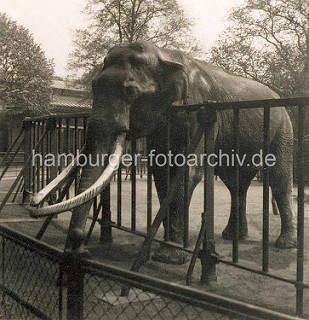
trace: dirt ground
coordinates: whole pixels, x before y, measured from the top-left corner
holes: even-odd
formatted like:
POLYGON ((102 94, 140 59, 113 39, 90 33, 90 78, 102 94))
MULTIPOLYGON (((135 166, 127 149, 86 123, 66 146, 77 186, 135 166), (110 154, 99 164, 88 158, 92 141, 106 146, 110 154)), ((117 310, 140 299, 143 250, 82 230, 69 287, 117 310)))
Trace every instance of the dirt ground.
MULTIPOLYGON (((217 282, 207 286, 200 284, 201 267, 198 260, 193 275, 193 287, 212 292, 243 301, 290 314, 295 314, 296 296, 296 291, 293 285, 221 264, 217 265, 217 282)), ((239 251, 239 264, 260 270, 262 269, 262 184, 254 180, 248 192, 247 211, 249 236, 247 240, 240 242, 239 251)), ((109 245, 99 245, 99 238, 100 230, 97 224, 91 239, 88 248, 93 257, 107 263, 129 269, 136 254, 144 238, 121 231, 113 229, 113 243, 109 245)), ((280 232, 280 217, 270 214, 270 273, 289 279, 296 280, 296 249, 279 250, 273 245, 280 232)), ((219 255, 231 261, 232 251, 232 243, 222 239, 221 233, 227 222, 229 214, 230 198, 228 191, 221 181, 215 181, 215 232, 216 250, 219 255)), ((0 214, 0 222, 34 237, 43 221, 31 219, 26 209, 18 205, 7 205, 0 214)), ((142 273, 173 282, 184 284, 188 263, 181 266, 172 266, 149 260, 141 269, 142 273)), ((200 182, 194 193, 190 208, 190 244, 193 248, 200 227, 201 221, 203 187, 200 182)), ((70 216, 66 213, 60 216, 49 228, 43 238, 46 242, 63 248, 70 216)), ((144 232, 146 228, 146 177, 137 179, 137 230, 144 232)), ((123 181, 122 220, 124 226, 130 226, 130 180, 123 181)), ((309 275, 309 247, 306 245, 304 262, 305 278, 305 283, 308 283, 309 275)), ((112 220, 116 222, 116 184, 112 182, 112 220)), ((304 295, 305 318, 309 318, 309 291, 305 288, 304 295)), ((306 208, 305 217, 305 244, 307 244, 307 237, 309 230, 309 221, 308 208, 306 208)), ((0 185, 1 199, 12 178, 8 177, 5 182, 0 185)), ((154 215, 159 207, 157 197, 154 190, 153 199, 153 209, 154 215)), ((163 231, 161 227, 157 237, 162 239, 163 231)), ((159 246, 153 243, 152 252, 159 246)), ((295 210, 297 209, 296 196, 294 200, 295 210)), ((89 220, 87 227, 91 224, 89 220)))

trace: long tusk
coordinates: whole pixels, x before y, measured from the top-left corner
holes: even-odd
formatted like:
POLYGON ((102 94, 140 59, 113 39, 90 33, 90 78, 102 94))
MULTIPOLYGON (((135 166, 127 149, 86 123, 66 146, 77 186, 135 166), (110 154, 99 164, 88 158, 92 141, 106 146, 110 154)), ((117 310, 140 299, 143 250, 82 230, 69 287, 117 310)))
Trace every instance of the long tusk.
POLYGON ((77 207, 90 201, 102 192, 106 186, 108 186, 112 178, 114 173, 118 168, 121 161, 121 157, 123 152, 123 148, 125 140, 125 134, 123 134, 118 136, 115 145, 115 149, 113 153, 115 158, 116 159, 114 163, 109 163, 108 165, 96 182, 89 188, 83 192, 76 196, 63 202, 46 207, 36 209, 32 211, 31 216, 36 218, 46 216, 53 215, 70 210, 77 207))
MULTIPOLYGON (((31 206, 37 206, 52 192, 60 188, 71 175, 75 173, 78 167, 77 166, 77 157, 75 157, 71 163, 52 181, 37 193, 34 195, 31 201, 31 206)), ((85 145, 81 150, 82 153, 85 147, 85 145)))

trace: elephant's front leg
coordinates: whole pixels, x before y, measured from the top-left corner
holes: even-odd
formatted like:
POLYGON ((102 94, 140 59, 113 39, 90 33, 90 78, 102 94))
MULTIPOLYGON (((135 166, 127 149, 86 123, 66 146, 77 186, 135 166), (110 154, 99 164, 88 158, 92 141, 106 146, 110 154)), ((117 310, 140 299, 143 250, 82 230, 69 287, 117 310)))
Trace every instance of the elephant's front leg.
MULTIPOLYGON (((88 214, 92 205, 92 201, 89 201, 75 208, 74 208, 71 219, 67 238, 65 246, 65 251, 83 251, 82 247, 85 236, 85 228, 88 214)), ((95 182, 95 177, 97 177, 101 174, 103 169, 97 166, 93 168, 87 164, 83 169, 78 191, 78 195, 82 193, 90 186, 95 182)))
MULTIPOLYGON (((184 237, 184 220, 185 216, 184 214, 185 210, 184 203, 185 196, 184 189, 184 180, 182 183, 178 185, 176 193, 174 195, 170 204, 169 215, 169 221, 165 218, 163 222, 165 230, 165 234, 168 240, 182 245, 184 237)), ((188 255, 185 251, 162 244, 152 257, 153 260, 171 264, 182 264, 188 261, 188 255)), ((167 168, 154 167, 153 172, 156 186, 160 202, 161 205, 168 193, 167 176, 167 168)), ((199 180, 199 176, 198 172, 192 172, 195 170, 192 170, 189 178, 189 202, 191 199, 192 193, 199 180)), ((170 174, 171 172, 170 181, 172 182, 179 168, 170 168, 170 174)))
MULTIPOLYGON (((165 231, 165 240, 167 240, 181 244, 183 243, 184 210, 184 186, 182 182, 178 187, 176 192, 173 197, 169 207, 169 219, 166 217, 164 218, 163 223, 165 231)), ((159 249, 155 253, 152 257, 153 260, 158 261, 165 263, 172 264, 182 264, 186 262, 186 256, 185 252, 165 245, 161 245, 159 249)), ((154 166, 153 171, 155 182, 156 187, 161 206, 168 193, 168 180, 167 176, 168 172, 167 167, 162 167, 154 166)), ((172 182, 176 170, 171 170, 173 168, 170 168, 170 180, 172 182)))

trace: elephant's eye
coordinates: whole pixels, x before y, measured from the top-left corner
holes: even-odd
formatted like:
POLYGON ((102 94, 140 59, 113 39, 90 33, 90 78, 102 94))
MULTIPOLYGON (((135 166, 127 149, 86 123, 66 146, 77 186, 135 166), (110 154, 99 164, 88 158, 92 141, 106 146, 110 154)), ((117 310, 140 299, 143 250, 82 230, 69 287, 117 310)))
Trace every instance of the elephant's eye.
POLYGON ((135 99, 138 95, 138 90, 136 86, 132 85, 128 86, 125 86, 124 90, 126 95, 129 99, 135 99))
POLYGON ((139 65, 141 61, 138 57, 134 56, 130 56, 129 59, 130 64, 133 66, 137 66, 139 65))

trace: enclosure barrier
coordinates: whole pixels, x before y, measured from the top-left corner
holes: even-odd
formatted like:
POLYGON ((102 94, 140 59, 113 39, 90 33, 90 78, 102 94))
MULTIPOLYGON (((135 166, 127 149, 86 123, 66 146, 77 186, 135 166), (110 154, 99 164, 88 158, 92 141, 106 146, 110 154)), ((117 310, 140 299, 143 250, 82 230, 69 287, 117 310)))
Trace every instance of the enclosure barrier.
MULTIPOLYGON (((131 171, 131 188, 130 225, 124 225, 123 220, 122 196, 123 190, 122 168, 118 168, 117 181, 115 185, 117 195, 116 216, 112 212, 110 188, 105 189, 98 199, 94 201, 92 214, 90 216, 92 223, 86 237, 86 244, 89 240, 96 221, 101 224, 101 242, 110 242, 112 238, 112 227, 146 238, 131 268, 133 272, 138 271, 148 256, 153 241, 163 242, 155 237, 159 227, 165 218, 166 224, 166 231, 164 235, 164 244, 180 249, 192 254, 187 274, 187 284, 190 284, 193 269, 198 258, 202 264, 202 282, 208 282, 216 279, 216 264, 222 263, 267 277, 288 283, 296 287, 296 314, 300 317, 303 313, 303 290, 308 287, 304 282, 304 168, 304 153, 303 148, 304 138, 304 116, 305 106, 309 104, 309 98, 293 98, 253 101, 224 102, 207 102, 198 105, 184 106, 174 106, 170 108, 171 116, 176 112, 182 112, 188 115, 194 112, 198 112, 199 127, 193 137, 189 136, 190 127, 186 128, 187 145, 186 154, 193 153, 204 135, 204 152, 208 154, 214 151, 214 127, 216 119, 216 112, 222 110, 232 110, 234 117, 234 144, 235 154, 239 149, 239 110, 246 108, 264 108, 264 155, 269 149, 269 130, 270 108, 275 107, 298 107, 299 120, 298 129, 298 171, 297 256, 297 279, 288 279, 272 274, 268 271, 269 262, 269 169, 264 163, 263 168, 263 235, 262 246, 263 258, 262 265, 260 270, 241 265, 238 261, 238 232, 235 233, 232 249, 232 261, 224 259, 216 254, 214 238, 214 174, 213 167, 205 166, 204 175, 204 204, 201 228, 194 248, 189 248, 188 187, 188 168, 182 167, 171 182, 169 168, 167 170, 168 193, 157 214, 153 216, 152 207, 153 186, 152 175, 152 168, 147 161, 147 187, 146 230, 137 226, 136 213, 137 200, 136 193, 136 167, 132 164, 131 171), (185 216, 183 245, 171 242, 168 237, 169 221, 169 205, 177 185, 184 180, 184 212, 185 216)), ((25 120, 25 165, 19 178, 24 177, 24 194, 36 192, 62 170, 62 166, 58 169, 46 168, 37 163, 30 168, 30 157, 29 150, 40 150, 45 154, 49 152, 76 152, 77 148, 81 148, 85 140, 86 115, 81 117, 69 115, 64 118, 59 117, 29 119, 25 120), (73 126, 71 120, 75 118, 73 126)), ((69 197, 69 192, 74 194, 78 184, 79 174, 75 180, 66 184, 57 195, 53 195, 48 201, 53 202, 60 201, 65 197, 69 197)), ((48 217, 37 236, 38 240, 42 237, 52 217, 48 217)), ((130 284, 122 287, 122 296, 129 295, 130 284)), ((236 166, 235 184, 239 189, 239 167, 236 166)), ((131 140, 132 154, 136 153, 136 140, 131 140)), ((167 139, 165 150, 169 150, 169 139, 167 139)), ((237 213, 236 218, 236 224, 240 223, 237 213)), ((165 135, 169 138, 169 126, 165 135)), ((237 198, 236 204, 240 202, 237 198)))
MULTIPOLYGON (((192 255, 187 274, 187 284, 190 284, 192 272, 197 259, 201 259, 202 267, 201 281, 205 283, 216 279, 216 264, 221 263, 293 285, 296 287, 296 314, 300 317, 303 313, 303 290, 309 286, 304 283, 304 163, 304 153, 303 149, 304 135, 305 106, 309 104, 309 98, 301 98, 277 99, 251 101, 223 102, 206 102, 202 104, 171 107, 171 115, 175 112, 198 112, 198 118, 200 125, 187 147, 188 153, 193 153, 200 142, 204 131, 205 142, 204 153, 209 154, 214 152, 214 127, 217 111, 232 110, 234 117, 234 146, 235 154, 239 153, 239 113, 240 109, 264 108, 264 139, 263 154, 269 154, 269 147, 270 111, 272 107, 298 107, 298 142, 297 165, 298 187, 297 232, 297 267, 295 280, 278 276, 269 272, 269 167, 263 161, 263 213, 262 260, 261 270, 252 268, 239 264, 239 236, 238 232, 239 216, 239 196, 236 200, 236 230, 232 248, 232 261, 222 258, 215 252, 214 231, 214 171, 212 166, 205 166, 204 179, 204 210, 202 214, 202 225, 193 251, 187 247, 188 239, 188 218, 184 226, 184 240, 182 249, 192 255)), ((118 221, 117 226, 110 221, 110 226, 146 237, 131 268, 134 272, 138 271, 149 256, 152 241, 159 241, 155 237, 159 227, 165 218, 167 231, 169 229, 169 205, 174 193, 183 178, 186 184, 184 196, 187 200, 188 181, 186 167, 180 167, 172 182, 167 177, 168 192, 165 200, 162 204, 151 225, 147 227, 148 233, 136 232, 135 224, 131 224, 131 229, 122 226, 119 222, 120 213, 118 207, 118 221)), ((132 196, 131 221, 135 221, 135 188, 132 188, 132 196)), ((239 190, 239 164, 233 169, 236 170, 235 179, 236 190, 239 190)), ((179 249, 180 245, 169 241, 165 234, 165 244, 179 249)), ((147 221, 151 221, 151 210, 147 210, 147 221)), ((187 218, 187 201, 185 201, 184 211, 187 218)), ((123 295, 128 294, 128 288, 124 288, 123 295)), ((150 182, 147 192, 152 193, 150 182)), ((168 138, 170 130, 168 126, 166 134, 168 138)), ((169 150, 169 142, 167 142, 167 150, 169 150)), ((117 196, 121 196, 121 191, 117 196)), ((169 175, 169 169, 166 174, 169 175)))
POLYGON ((237 319, 300 319, 216 295, 216 294, 198 291, 185 286, 177 285, 90 260, 73 252, 63 252, 42 242, 0 224, 0 241, 1 245, 0 266, 1 279, 0 284, 1 297, 0 306, 0 318, 9 320, 18 319, 66 319, 70 320, 95 319, 165 319, 216 319, 226 320, 237 319), (131 287, 130 295, 126 297, 120 297, 123 284, 131 287))
MULTIPOLYGON (((238 242, 239 206, 239 198, 236 199, 236 230, 232 248, 232 261, 224 259, 215 253, 214 231, 213 183, 214 177, 213 167, 205 166, 204 183, 204 210, 202 216, 202 226, 193 251, 187 248, 188 238, 188 218, 184 226, 184 241, 183 250, 193 254, 187 274, 187 283, 190 284, 192 272, 197 258, 200 258, 202 265, 202 282, 208 282, 216 279, 216 264, 221 263, 294 285, 296 289, 296 314, 300 317, 303 313, 303 290, 309 286, 304 283, 304 218, 304 154, 303 150, 304 138, 304 118, 305 106, 309 104, 309 98, 292 98, 288 99, 278 99, 254 101, 220 102, 208 102, 198 105, 171 107, 171 112, 199 112, 200 127, 191 141, 187 148, 190 152, 194 151, 202 136, 201 132, 205 130, 205 147, 204 152, 209 155, 214 149, 214 134, 215 112, 222 110, 233 110, 234 116, 234 148, 236 155, 239 151, 239 109, 264 108, 264 144, 263 151, 265 155, 269 153, 270 108, 275 107, 298 107, 298 142, 297 165, 298 187, 297 232, 297 267, 295 280, 278 276, 269 272, 269 168, 263 161, 263 215, 262 262, 261 270, 251 268, 238 264, 239 248, 238 242)), ((144 236, 145 240, 131 268, 132 271, 138 271, 148 257, 152 241, 156 241, 155 236, 162 221, 166 219, 166 227, 168 231, 169 217, 169 205, 174 191, 184 177, 187 186, 186 170, 180 167, 172 183, 167 179, 169 186, 167 196, 151 225, 147 227, 148 234, 137 233, 133 222, 130 228, 122 227, 120 221, 121 213, 118 206, 118 221, 117 226, 110 221, 110 226, 144 236)), ((135 188, 132 188, 132 196, 131 221, 135 221, 135 188)), ((235 165, 235 186, 239 191, 239 166, 235 165)), ((178 248, 178 244, 169 242, 165 231, 165 244, 178 248)), ((151 209, 147 207, 147 221, 151 221, 151 209)), ((147 193, 152 194, 150 182, 147 193)), ((186 191, 189 187, 185 187, 185 199, 187 199, 186 191)), ((124 295, 128 293, 128 288, 123 291, 124 295)), ((183 210, 187 216, 187 207, 183 210)), ((167 136, 169 136, 169 128, 167 128, 167 136)), ((169 148, 169 142, 167 142, 167 151, 169 148)), ((121 193, 118 188, 118 198, 121 193)))

